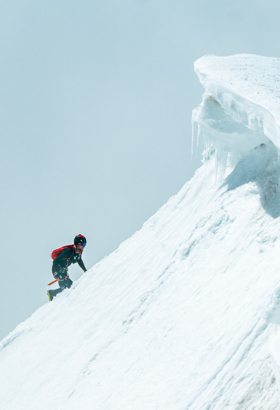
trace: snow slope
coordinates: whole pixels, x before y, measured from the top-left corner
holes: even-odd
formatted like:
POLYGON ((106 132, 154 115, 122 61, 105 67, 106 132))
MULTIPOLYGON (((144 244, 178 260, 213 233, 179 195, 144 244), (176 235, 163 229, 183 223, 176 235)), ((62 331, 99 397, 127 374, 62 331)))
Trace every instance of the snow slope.
MULTIPOLYGON (((216 160, 211 147, 204 155, 204 163, 191 180, 133 235, 113 253, 96 265, 75 283, 73 287, 60 295, 51 303, 47 303, 0 343, 0 397, 1 409, 10 410, 87 409, 108 410, 152 410, 239 409, 270 410, 279 409, 279 394, 273 370, 275 363, 271 360, 268 340, 275 335, 277 324, 272 324, 279 291, 280 277, 278 265, 280 246, 280 202, 278 184, 280 173, 277 149, 269 136, 266 142, 250 150, 231 152, 226 164, 225 177, 221 184, 216 183, 216 160)), ((219 104, 219 93, 207 86, 207 90, 219 104)), ((244 92, 241 109, 246 108, 244 92)), ((237 121, 228 109, 233 122, 237 121)))

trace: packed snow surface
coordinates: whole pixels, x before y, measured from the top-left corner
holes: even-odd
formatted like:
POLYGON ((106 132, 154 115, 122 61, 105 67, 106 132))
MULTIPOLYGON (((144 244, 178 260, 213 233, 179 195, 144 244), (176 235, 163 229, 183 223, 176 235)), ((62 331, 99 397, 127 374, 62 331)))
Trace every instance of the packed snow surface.
MULTIPOLYGON (((279 395, 276 379, 280 356, 277 345, 277 328, 280 323, 280 272, 279 265, 280 243, 280 199, 278 185, 280 174, 278 152, 271 135, 266 140, 254 148, 238 152, 238 158, 227 163, 225 177, 220 184, 216 183, 216 164, 213 149, 204 154, 204 162, 193 178, 131 237, 115 251, 83 275, 70 289, 63 292, 51 303, 47 303, 5 338, 0 345, 0 404, 4 410, 72 410, 76 409, 119 410, 202 410, 279 410, 279 395)), ((221 107, 223 99, 216 93, 209 78, 217 76, 220 82, 219 89, 233 88, 225 68, 221 71, 223 78, 209 68, 218 64, 220 58, 210 56, 195 64, 210 84, 204 85, 221 107), (212 61, 211 65, 201 64, 208 59, 212 61)), ((243 91, 241 108, 245 111, 258 103, 243 91)), ((260 125, 273 112, 258 101, 260 125)), ((238 122, 224 105, 223 112, 238 122)), ((242 93, 235 87, 230 96, 242 93)), ((207 118, 220 116, 214 110, 207 118)), ((246 139, 246 131, 241 126, 240 131, 246 139)), ((266 61, 253 56, 253 61, 266 61)))

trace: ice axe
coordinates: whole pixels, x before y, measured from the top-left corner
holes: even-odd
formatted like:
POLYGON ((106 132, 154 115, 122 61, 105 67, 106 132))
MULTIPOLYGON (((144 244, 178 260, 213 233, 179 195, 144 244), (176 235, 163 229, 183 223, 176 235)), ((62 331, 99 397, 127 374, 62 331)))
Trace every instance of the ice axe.
MULTIPOLYGON (((57 279, 52 282, 48 284, 48 286, 51 285, 60 280, 60 278, 57 279)), ((67 276, 64 278, 67 279, 67 276)))
POLYGON ((48 286, 53 284, 58 281, 59 281, 59 278, 57 279, 52 282, 48 284, 48 286))

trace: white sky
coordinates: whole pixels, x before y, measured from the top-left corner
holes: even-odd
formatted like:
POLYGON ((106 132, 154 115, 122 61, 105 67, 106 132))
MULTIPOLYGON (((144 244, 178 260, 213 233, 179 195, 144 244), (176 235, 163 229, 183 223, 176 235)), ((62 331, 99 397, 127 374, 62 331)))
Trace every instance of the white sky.
MULTIPOLYGON (((84 264, 89 268, 132 234, 191 177, 200 163, 199 157, 191 163, 191 110, 199 104, 203 91, 193 71, 193 61, 205 54, 228 55, 238 53, 249 53, 279 57, 279 17, 280 6, 277 1, 252 0, 231 2, 222 0, 189 2, 181 0, 156 0, 58 1, 12 0, 0 3, 0 91, 1 148, 0 155, 1 179, 1 258, 0 339, 47 300, 47 283, 52 280, 50 254, 53 249, 72 242, 75 235, 81 233, 88 237, 88 245, 84 253, 84 264)), ((70 277, 77 279, 82 271, 75 267, 70 272, 70 277)))

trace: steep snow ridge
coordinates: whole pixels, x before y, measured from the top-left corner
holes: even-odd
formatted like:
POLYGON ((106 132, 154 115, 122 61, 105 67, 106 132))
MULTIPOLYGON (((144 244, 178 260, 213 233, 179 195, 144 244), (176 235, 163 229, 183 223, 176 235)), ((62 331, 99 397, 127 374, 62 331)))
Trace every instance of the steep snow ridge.
MULTIPOLYGON (((97 264, 51 303, 47 303, 3 340, 0 346, 0 404, 4 410, 75 410, 79 408, 105 410, 171 410, 249 410, 279 410, 279 395, 267 342, 275 333, 278 306, 280 235, 280 199, 278 187, 280 172, 277 149, 269 139, 265 144, 238 153, 238 161, 227 168, 227 175, 220 185, 215 183, 215 159, 211 150, 204 157, 204 163, 191 180, 133 235, 114 252, 97 264)), ((240 132, 246 135, 246 130, 241 127, 240 132)))
POLYGON ((280 59, 263 57, 254 55, 237 55, 225 57, 220 57, 208 55, 197 60, 194 66, 200 81, 206 91, 204 102, 194 113, 194 120, 204 127, 210 141, 223 150, 230 152, 243 152, 256 147, 261 143, 267 143, 267 139, 271 140, 278 149, 280 148, 280 59), (215 132, 221 135, 215 137, 215 132), (213 112, 212 122, 210 117, 213 112))
POLYGON ((153 409, 236 409, 275 410, 279 408, 279 398, 267 347, 267 340, 273 332, 273 325, 268 325, 263 317, 275 288, 279 285, 278 257, 280 249, 279 232, 279 218, 276 218, 278 195, 271 187, 279 174, 279 169, 276 151, 272 143, 247 152, 220 188, 215 183, 215 166, 213 157, 207 160, 192 180, 145 224, 143 228, 74 284, 74 288, 59 295, 55 301, 44 306, 3 340, 0 352, 0 403, 5 410, 86 409, 110 410, 153 409))
MULTIPOLYGON (((279 150, 280 144, 280 134, 279 130, 280 116, 280 59, 263 57, 254 55, 238 55, 226 57, 220 57, 208 55, 201 58, 194 63, 195 70, 205 90, 202 103, 193 112, 193 122, 198 123, 198 132, 204 136, 206 144, 214 144, 216 157, 216 180, 221 181, 227 171, 231 170, 230 162, 235 166, 245 153, 263 144, 268 144, 269 139, 279 150), (229 162, 227 155, 232 154, 229 162)), ((280 327, 280 291, 278 288, 273 296, 272 302, 265 315, 267 322, 276 324, 276 333, 270 342, 270 349, 274 371, 280 389, 280 327)), ((274 183, 269 185, 277 193, 279 183, 275 178, 277 171, 274 175, 274 183)), ((269 191, 267 187, 260 189, 260 198, 262 203, 262 193, 267 196, 269 191)), ((270 215, 279 216, 279 204, 275 203, 275 209, 270 215)), ((259 157, 259 165, 263 162, 259 157)))

